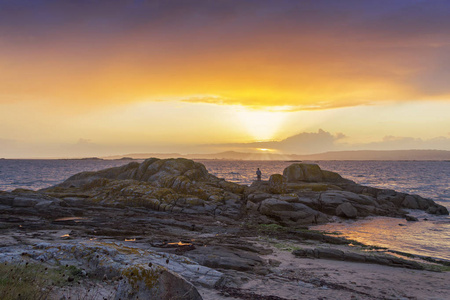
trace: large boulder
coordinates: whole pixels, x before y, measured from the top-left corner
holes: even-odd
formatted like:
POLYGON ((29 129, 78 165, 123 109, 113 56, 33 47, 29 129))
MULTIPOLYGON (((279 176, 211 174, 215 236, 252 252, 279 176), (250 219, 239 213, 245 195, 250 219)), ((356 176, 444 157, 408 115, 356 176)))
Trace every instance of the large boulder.
POLYGON ((427 211, 428 213, 440 215, 448 215, 449 213, 447 209, 443 206, 435 203, 433 200, 424 198, 420 196, 416 195, 406 195, 404 199, 401 203, 401 207, 412 209, 418 209, 427 211))
POLYGON ((311 182, 319 182, 323 181, 323 176, 322 172, 320 168, 317 164, 307 164, 301 163, 303 164, 293 164, 287 167, 283 172, 283 174, 286 178, 288 182, 304 181, 311 182))
POLYGON ((271 198, 272 196, 271 194, 263 192, 257 192, 255 193, 250 194, 247 196, 247 200, 254 203, 259 203, 266 199, 271 198))
POLYGON ((327 191, 322 193, 320 198, 321 202, 328 205, 332 205, 341 204, 345 202, 352 202, 356 204, 373 206, 377 206, 378 204, 374 198, 370 196, 366 195, 358 194, 352 192, 344 191, 327 191))
POLYGON ((303 204, 299 203, 295 203, 289 202, 274 198, 270 198, 261 202, 259 206, 259 212, 264 215, 269 217, 282 224, 287 225, 295 224, 296 225, 304 225, 311 224, 324 223, 328 221, 327 216, 322 213, 311 208, 303 204))
POLYGON ((2 192, 0 195, 0 205, 3 205, 2 210, 5 213, 10 213, 16 215, 24 214, 27 215, 37 215, 44 218, 50 219, 60 217, 72 216, 73 214, 71 210, 67 208, 68 204, 63 200, 40 193, 32 191, 15 190, 12 192, 2 192))
POLYGON ((294 182, 304 180, 305 177, 302 169, 300 165, 301 164, 292 164, 284 169, 283 174, 286 178, 288 182, 294 182))
POLYGON ((403 207, 413 209, 419 209, 420 207, 418 202, 416 198, 411 195, 407 195, 403 201, 402 204, 403 207))
POLYGON ((8 192, 0 191, 0 205, 4 205, 11 206, 13 205, 13 203, 15 196, 12 194, 8 192))
POLYGON ((40 202, 38 199, 34 198, 19 196, 18 196, 13 199, 12 206, 17 207, 32 207, 39 203, 40 202))
POLYGON ((284 176, 279 174, 274 174, 270 176, 269 181, 269 191, 274 194, 282 194, 286 192, 286 180, 284 176))
POLYGON ((430 206, 426 211, 427 213, 439 215, 449 215, 447 208, 441 205, 438 205, 434 206, 430 206))
POLYGON ((333 183, 338 183, 345 184, 343 183, 351 184, 355 182, 345 179, 337 173, 331 171, 323 170, 316 164, 296 163, 298 164, 293 164, 284 169, 283 174, 286 178, 288 183, 309 182, 313 182, 320 183, 324 182, 333 183))
POLYGON ((350 218, 356 218, 358 214, 357 209, 350 204, 349 202, 345 202, 345 203, 339 205, 336 209, 336 215, 341 217, 350 218))
POLYGON ((305 178, 305 181, 312 182, 319 182, 323 181, 323 177, 322 172, 320 168, 317 164, 302 164, 301 166, 303 170, 305 178))
POLYGON ((337 182, 344 181, 344 180, 341 176, 341 175, 335 172, 324 170, 322 170, 323 180, 323 181, 330 182, 337 182))
POLYGON ((217 269, 217 268, 224 269, 230 269, 240 271, 248 271, 262 266, 265 262, 256 254, 251 252, 238 249, 219 246, 210 246, 206 247, 199 247, 184 254, 200 264, 207 267, 217 269))
MULTIPOLYGON (((357 209, 357 216, 365 216, 377 214, 386 215, 386 213, 380 209, 380 205, 375 198, 367 195, 359 194, 347 191, 327 191, 322 193, 319 199, 320 206, 320 210, 328 214, 337 215, 350 218, 355 218, 356 216, 354 209, 357 209), (345 212, 342 210, 345 209, 345 212), (343 206, 341 205, 346 204, 343 206)), ((395 207, 393 211, 396 211, 395 207)))
POLYGON ((118 288, 114 299, 147 299, 149 300, 172 299, 201 300, 202 298, 196 288, 189 282, 177 274, 172 272, 161 266, 153 265, 134 265, 122 270, 123 281, 122 279, 119 283, 118 288))

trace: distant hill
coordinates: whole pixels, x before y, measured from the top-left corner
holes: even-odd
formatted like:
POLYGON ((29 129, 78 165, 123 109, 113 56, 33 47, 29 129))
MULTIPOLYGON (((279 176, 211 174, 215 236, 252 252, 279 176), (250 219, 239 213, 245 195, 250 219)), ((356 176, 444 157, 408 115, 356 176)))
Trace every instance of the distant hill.
POLYGON ((295 160, 299 159, 300 155, 288 154, 277 154, 265 152, 259 153, 250 153, 230 151, 225 151, 227 152, 223 152, 211 154, 189 154, 184 157, 194 159, 213 159, 234 160, 295 160))
POLYGON ((120 160, 135 159, 146 159, 151 157, 155 157, 163 159, 169 158, 184 157, 186 157, 184 155, 177 153, 135 153, 131 154, 119 155, 103 157, 104 159, 115 160, 122 159, 120 160))
POLYGON ((379 150, 359 150, 355 151, 335 151, 309 155, 301 155, 302 159, 307 160, 450 160, 450 151, 440 150, 385 150, 387 151, 379 150))
POLYGON ((250 153, 230 151, 225 152, 206 154, 188 154, 184 155, 177 153, 142 153, 113 156, 104 157, 104 159, 122 159, 126 158, 139 159, 144 159, 152 157, 155 157, 163 159, 170 158, 176 158, 201 159, 211 159, 234 160, 287 160, 298 159, 299 155, 290 155, 267 153, 250 153))
POLYGON ((208 154, 190 154, 184 155, 177 153, 147 153, 129 154, 118 156, 103 157, 106 159, 122 159, 123 157, 137 159, 145 159, 150 157, 165 158, 172 158, 181 157, 191 159, 210 159, 233 160, 282 160, 286 161, 291 160, 442 160, 446 160, 450 161, 450 151, 440 150, 359 150, 354 151, 335 151, 316 154, 305 155, 289 154, 279 154, 263 152, 264 153, 250 153, 230 151, 208 154))

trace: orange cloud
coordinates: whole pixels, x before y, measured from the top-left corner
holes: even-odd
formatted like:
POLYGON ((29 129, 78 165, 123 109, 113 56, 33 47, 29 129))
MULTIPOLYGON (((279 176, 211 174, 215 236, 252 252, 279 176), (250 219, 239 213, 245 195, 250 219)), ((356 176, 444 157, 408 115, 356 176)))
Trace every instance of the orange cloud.
POLYGON ((154 2, 125 6, 116 3, 92 5, 83 1, 76 7, 65 1, 58 3, 43 1, 42 6, 5 4, 0 23, 2 38, 0 42, 0 101, 33 100, 63 108, 80 109, 117 103, 182 99, 192 102, 239 105, 256 108, 285 106, 288 110, 316 110, 376 103, 383 101, 405 101, 429 99, 449 99, 450 89, 444 79, 449 77, 448 55, 449 51, 447 17, 448 5, 432 9, 430 5, 401 1, 388 7, 374 6, 364 0, 346 4, 333 1, 321 1, 300 4, 295 1, 244 3, 240 1, 217 1, 215 5, 204 1, 161 3, 154 2), (42 17, 39 12, 48 11, 51 17, 42 17))

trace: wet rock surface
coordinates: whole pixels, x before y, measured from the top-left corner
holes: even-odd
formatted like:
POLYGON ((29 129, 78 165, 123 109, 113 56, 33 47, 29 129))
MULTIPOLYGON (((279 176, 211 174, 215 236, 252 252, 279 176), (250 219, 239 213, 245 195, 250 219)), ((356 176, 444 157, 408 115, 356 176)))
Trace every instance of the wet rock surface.
POLYGON ((362 186, 343 178, 335 173, 321 170, 317 165, 293 164, 283 174, 274 176, 268 181, 256 182, 249 187, 227 182, 208 173, 202 164, 184 159, 149 159, 140 164, 134 162, 122 167, 95 172, 86 172, 75 175, 59 185, 39 191, 18 190, 11 192, 0 192, 0 261, 27 260, 51 265, 60 264, 76 265, 94 279, 104 278, 114 281, 116 299, 154 299, 149 295, 157 295, 160 299, 178 297, 186 299, 296 299, 270 288, 281 282, 295 290, 306 288, 319 289, 324 286, 347 297, 354 295, 365 299, 367 293, 322 279, 318 284, 301 275, 287 275, 285 262, 302 256, 302 261, 321 259, 419 269, 421 265, 389 257, 368 255, 346 248, 349 240, 303 229, 308 225, 328 222, 332 217, 359 218, 371 215, 406 217, 406 208, 420 209, 434 214, 448 214, 447 210, 429 199, 397 192, 362 186), (274 256, 284 244, 307 245, 302 249, 284 251, 285 258, 274 256), (265 279, 266 284, 255 290, 248 284, 265 279), (322 244, 334 246, 325 249, 322 244))
POLYGON ((403 259, 395 257, 389 257, 375 256, 367 254, 356 253, 352 252, 346 252, 341 250, 329 248, 313 248, 315 249, 299 250, 295 250, 291 253, 297 257, 304 258, 308 257, 311 258, 316 258, 337 260, 369 263, 399 267, 421 270, 425 268, 416 262, 410 261, 403 259))

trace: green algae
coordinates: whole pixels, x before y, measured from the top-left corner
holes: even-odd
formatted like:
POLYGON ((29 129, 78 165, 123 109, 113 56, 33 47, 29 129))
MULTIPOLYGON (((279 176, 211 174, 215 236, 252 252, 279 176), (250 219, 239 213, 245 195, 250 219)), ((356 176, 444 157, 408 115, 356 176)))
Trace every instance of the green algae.
POLYGON ((29 300, 40 299, 47 299, 53 290, 67 285, 72 281, 76 281, 80 279, 82 275, 82 270, 74 266, 68 265, 64 266, 52 267, 38 263, 32 263, 25 261, 18 263, 4 263, 0 264, 0 299, 4 300, 21 299, 29 300))
POLYGON ((139 289, 140 283, 144 283, 147 288, 150 289, 154 288, 158 282, 162 273, 165 269, 163 267, 155 266, 150 268, 142 265, 134 265, 123 270, 122 271, 122 276, 126 278, 134 290, 135 289, 139 289))

